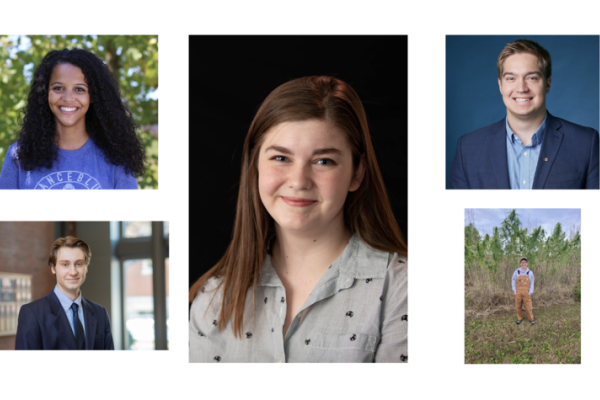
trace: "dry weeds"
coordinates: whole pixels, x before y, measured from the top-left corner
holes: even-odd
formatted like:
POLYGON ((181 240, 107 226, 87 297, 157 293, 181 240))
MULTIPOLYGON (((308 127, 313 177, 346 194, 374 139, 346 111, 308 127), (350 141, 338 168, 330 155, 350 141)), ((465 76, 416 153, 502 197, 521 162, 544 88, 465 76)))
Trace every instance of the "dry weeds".
MULTIPOLYGON (((511 280, 517 264, 502 261, 495 273, 487 268, 477 267, 467 269, 465 278, 467 283, 465 287, 465 317, 480 316, 487 316, 499 312, 509 312, 514 310, 514 292, 512 291, 511 280)), ((580 264, 555 265, 551 263, 547 263, 542 265, 532 266, 531 269, 535 277, 532 299, 534 308, 542 308, 560 304, 573 304, 577 298, 576 291, 580 281, 580 264)))

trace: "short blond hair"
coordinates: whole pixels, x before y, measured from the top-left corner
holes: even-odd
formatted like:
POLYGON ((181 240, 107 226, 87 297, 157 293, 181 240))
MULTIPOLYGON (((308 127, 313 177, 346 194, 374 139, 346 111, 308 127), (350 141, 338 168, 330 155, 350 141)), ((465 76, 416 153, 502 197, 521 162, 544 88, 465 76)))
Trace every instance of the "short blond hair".
POLYGON ((548 51, 537 43, 531 40, 525 39, 520 39, 510 43, 508 43, 501 52, 497 60, 498 78, 502 78, 504 63, 507 58, 512 55, 523 53, 535 55, 538 59, 538 66, 543 75, 544 79, 546 80, 551 77, 552 68, 551 65, 551 57, 548 51))
POLYGON ((56 255, 59 249, 63 247, 78 248, 82 250, 85 256, 86 265, 89 265, 92 255, 91 250, 88 244, 82 240, 72 236, 68 236, 63 238, 59 238, 52 244, 48 261, 48 266, 56 266, 56 255))

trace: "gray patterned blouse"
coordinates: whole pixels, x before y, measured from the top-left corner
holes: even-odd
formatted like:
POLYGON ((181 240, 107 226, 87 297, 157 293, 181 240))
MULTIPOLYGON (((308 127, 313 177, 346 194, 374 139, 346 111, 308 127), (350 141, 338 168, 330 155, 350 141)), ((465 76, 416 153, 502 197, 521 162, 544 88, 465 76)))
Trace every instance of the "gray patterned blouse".
POLYGON ((285 338, 282 333, 287 310, 285 289, 267 256, 256 290, 256 313, 253 321, 252 300, 252 288, 248 292, 245 305, 243 338, 234 338, 231 320, 222 331, 218 331, 217 325, 221 304, 222 294, 219 288, 222 278, 211 278, 199 292, 192 305, 190 315, 190 362, 407 362, 407 266, 405 257, 397 254, 380 252, 367 246, 354 234, 343 252, 334 262, 322 277, 288 329, 285 338))

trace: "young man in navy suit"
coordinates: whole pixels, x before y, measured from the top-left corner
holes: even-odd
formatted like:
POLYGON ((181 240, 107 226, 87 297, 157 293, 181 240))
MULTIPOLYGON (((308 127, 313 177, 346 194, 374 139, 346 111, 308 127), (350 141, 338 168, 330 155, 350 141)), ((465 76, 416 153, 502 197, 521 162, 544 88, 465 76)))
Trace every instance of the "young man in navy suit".
POLYGON ((82 297, 80 287, 84 283, 91 258, 91 250, 83 240, 70 236, 56 240, 52 246, 48 262, 52 272, 56 277, 57 283, 54 289, 48 296, 22 306, 19 313, 15 350, 114 350, 114 346, 108 314, 105 308, 82 297))
POLYGON ((459 139, 452 166, 450 188, 459 189, 598 189, 600 184, 599 171, 599 136, 596 130, 571 123, 551 115, 546 109, 546 96, 551 86, 551 57, 547 50, 532 40, 521 39, 507 45, 500 54, 497 63, 499 88, 507 111, 507 117, 496 123, 477 130, 459 139))

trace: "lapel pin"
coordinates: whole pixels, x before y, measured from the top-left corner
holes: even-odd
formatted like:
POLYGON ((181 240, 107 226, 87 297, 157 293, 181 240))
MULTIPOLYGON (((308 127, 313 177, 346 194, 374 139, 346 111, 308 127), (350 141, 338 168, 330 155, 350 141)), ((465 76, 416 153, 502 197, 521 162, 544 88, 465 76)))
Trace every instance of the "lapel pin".
POLYGON ((548 160, 548 158, 546 158, 543 160, 547 162, 548 160))

